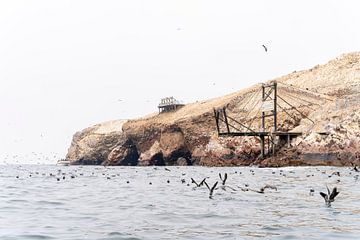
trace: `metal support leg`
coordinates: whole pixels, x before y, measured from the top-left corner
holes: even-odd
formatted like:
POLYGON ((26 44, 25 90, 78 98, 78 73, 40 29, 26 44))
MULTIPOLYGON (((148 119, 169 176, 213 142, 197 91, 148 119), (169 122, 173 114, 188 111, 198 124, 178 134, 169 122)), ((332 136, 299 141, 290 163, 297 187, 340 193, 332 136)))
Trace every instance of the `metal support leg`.
POLYGON ((262 135, 260 136, 261 144, 261 158, 264 159, 265 157, 265 139, 264 135, 262 135))

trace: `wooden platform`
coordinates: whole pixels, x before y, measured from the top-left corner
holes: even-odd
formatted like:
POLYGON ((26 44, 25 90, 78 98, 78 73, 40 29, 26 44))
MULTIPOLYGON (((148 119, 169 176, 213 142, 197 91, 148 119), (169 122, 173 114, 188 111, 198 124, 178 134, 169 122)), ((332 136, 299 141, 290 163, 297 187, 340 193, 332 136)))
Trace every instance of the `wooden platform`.
POLYGON ((184 104, 177 100, 173 97, 169 97, 167 98, 163 98, 158 106, 159 110, 159 113, 163 112, 167 112, 174 111, 184 106, 184 104))
POLYGON ((220 131, 219 136, 225 137, 246 136, 253 136, 257 137, 262 136, 288 136, 292 138, 303 135, 302 134, 302 132, 221 132, 220 131))

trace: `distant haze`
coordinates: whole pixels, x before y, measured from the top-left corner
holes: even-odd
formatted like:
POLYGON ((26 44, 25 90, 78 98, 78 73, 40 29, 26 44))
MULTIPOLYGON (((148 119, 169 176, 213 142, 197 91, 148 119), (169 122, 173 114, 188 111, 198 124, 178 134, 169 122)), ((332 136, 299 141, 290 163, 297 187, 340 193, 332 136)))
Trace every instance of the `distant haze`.
POLYGON ((359 1, 312 1, 308 0, 296 1, 277 0, 249 1, 144 0, 118 1, 64 0, 60 1, 38 0, 13 0, 0 2, 0 162, 32 162, 51 163, 64 156, 75 132, 94 124, 108 120, 134 118, 157 111, 157 105, 162 97, 173 96, 185 102, 192 102, 224 95, 259 82, 265 81, 294 71, 304 69, 323 63, 344 53, 360 50, 359 1), (268 48, 268 53, 264 51, 263 44, 268 48))

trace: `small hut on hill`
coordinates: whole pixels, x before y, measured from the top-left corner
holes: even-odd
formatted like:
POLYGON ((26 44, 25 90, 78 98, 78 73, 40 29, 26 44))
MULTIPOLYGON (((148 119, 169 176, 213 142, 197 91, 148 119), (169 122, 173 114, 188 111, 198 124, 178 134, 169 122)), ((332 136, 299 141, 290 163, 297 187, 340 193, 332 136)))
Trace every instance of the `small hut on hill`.
POLYGON ((163 98, 158 106, 159 110, 159 113, 166 112, 174 111, 184 106, 184 104, 180 101, 177 100, 173 97, 166 97, 168 98, 163 98))

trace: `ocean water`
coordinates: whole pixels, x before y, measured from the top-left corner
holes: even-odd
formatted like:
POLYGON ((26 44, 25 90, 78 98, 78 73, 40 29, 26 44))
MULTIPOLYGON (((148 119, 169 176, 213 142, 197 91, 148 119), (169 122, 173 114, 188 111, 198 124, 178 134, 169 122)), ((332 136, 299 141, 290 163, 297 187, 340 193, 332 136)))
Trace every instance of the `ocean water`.
POLYGON ((284 239, 360 239, 360 181, 357 173, 349 168, 317 167, 309 167, 266 169, 243 167, 227 168, 183 167, 114 167, 34 165, 0 165, 0 240, 42 239, 113 239, 284 239), (326 191, 326 185, 339 188, 340 194, 329 208, 318 192, 326 191), (197 188, 191 181, 191 177, 200 182, 205 176, 210 187, 218 180, 219 186, 214 192, 212 199, 209 198, 209 190, 204 186, 197 188), (267 184, 275 185, 277 189, 266 189, 264 194, 251 191, 240 191, 246 186, 254 190, 259 189, 267 184), (228 173, 227 187, 226 191, 221 188, 219 173, 228 173), (340 171, 340 177, 331 173, 340 171), (310 195, 310 189, 314 189, 314 195, 310 195))

